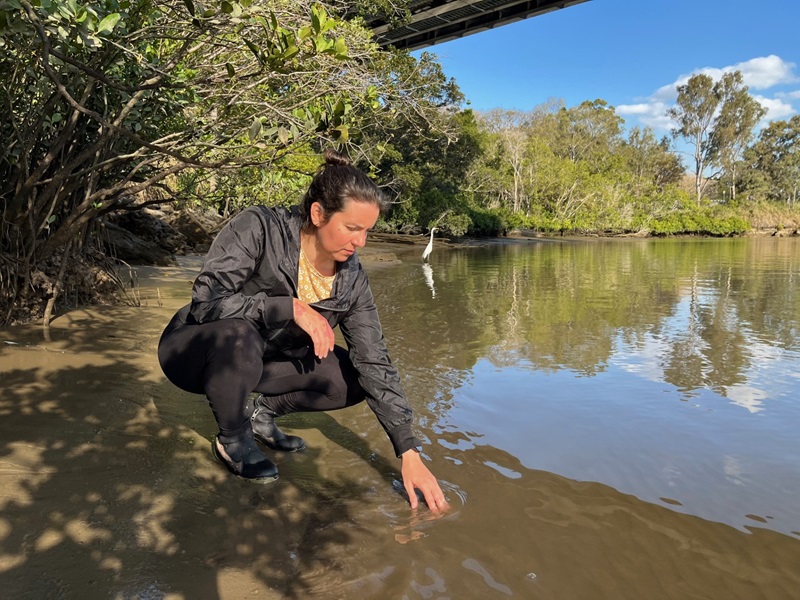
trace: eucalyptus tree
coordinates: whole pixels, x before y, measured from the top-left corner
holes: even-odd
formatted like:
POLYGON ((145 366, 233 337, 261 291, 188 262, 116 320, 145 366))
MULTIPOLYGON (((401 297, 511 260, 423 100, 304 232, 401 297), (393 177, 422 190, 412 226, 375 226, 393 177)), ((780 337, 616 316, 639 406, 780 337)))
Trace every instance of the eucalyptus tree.
POLYGON ((720 103, 719 87, 709 75, 698 74, 691 77, 686 84, 679 85, 676 105, 668 110, 666 114, 678 124, 672 131, 673 137, 683 137, 693 148, 696 199, 699 203, 708 180, 705 176, 705 172, 712 162, 713 148, 710 139, 715 115, 720 103))
POLYGON ((696 199, 699 203, 707 183, 722 171, 735 179, 737 163, 741 160, 744 150, 752 138, 752 130, 766 112, 750 94, 739 70, 726 73, 716 82, 706 74, 693 75, 686 83, 678 87, 677 104, 665 113, 678 124, 672 131, 674 137, 683 137, 693 148, 696 199))
POLYGON ((710 143, 712 154, 730 183, 730 199, 735 202, 736 192, 737 170, 742 160, 746 149, 752 140, 754 128, 767 111, 748 92, 748 87, 744 85, 742 76, 739 71, 724 74, 720 81, 719 88, 721 99, 721 108, 715 119, 714 126, 710 136, 710 143))
POLYGON ((296 148, 308 149, 325 144, 352 145, 353 131, 368 121, 377 130, 386 114, 415 114, 410 126, 426 129, 426 118, 436 123, 439 110, 399 78, 360 20, 336 17, 355 3, 336 2, 335 9, 305 0, 224 0, 207 4, 195 0, 0 0, 0 131, 5 142, 0 150, 0 186, 3 226, 0 241, 0 323, 25 317, 13 311, 32 294, 51 297, 65 271, 58 266, 80 262, 99 217, 114 211, 133 210, 177 196, 178 175, 200 168, 225 174, 245 167, 262 167, 280 162, 296 148))

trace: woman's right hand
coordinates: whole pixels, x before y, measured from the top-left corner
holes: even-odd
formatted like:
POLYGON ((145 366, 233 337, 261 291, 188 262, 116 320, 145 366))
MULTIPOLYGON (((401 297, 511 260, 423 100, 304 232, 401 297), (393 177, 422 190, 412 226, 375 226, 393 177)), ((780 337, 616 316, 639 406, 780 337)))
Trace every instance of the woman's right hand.
POLYGON ((334 346, 335 338, 333 330, 326 319, 306 303, 294 297, 293 302, 293 318, 297 325, 307 333, 311 338, 313 343, 315 355, 320 359, 325 358, 329 352, 333 350, 334 346))

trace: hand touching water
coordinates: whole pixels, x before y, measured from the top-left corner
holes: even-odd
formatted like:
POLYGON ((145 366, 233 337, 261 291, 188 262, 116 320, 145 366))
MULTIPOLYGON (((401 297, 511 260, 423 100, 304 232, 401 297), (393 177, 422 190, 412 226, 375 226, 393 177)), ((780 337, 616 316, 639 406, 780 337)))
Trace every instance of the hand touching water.
POLYGON ((446 500, 437 480, 423 462, 419 453, 412 449, 407 451, 401 455, 401 472, 403 483, 409 498, 411 508, 415 509, 418 505, 418 501, 415 488, 421 491, 429 508, 435 513, 446 510, 449 506, 446 500))

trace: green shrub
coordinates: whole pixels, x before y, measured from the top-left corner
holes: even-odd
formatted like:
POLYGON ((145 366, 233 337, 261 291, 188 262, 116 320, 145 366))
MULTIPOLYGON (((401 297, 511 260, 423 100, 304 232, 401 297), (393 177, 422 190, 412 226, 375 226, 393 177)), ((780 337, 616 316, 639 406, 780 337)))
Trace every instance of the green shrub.
POLYGON ((469 216, 465 214, 461 214, 449 213, 440 220, 436 226, 444 234, 455 237, 460 237, 465 235, 470 229, 472 222, 469 216))
POLYGON ((653 235, 661 236, 694 234, 699 235, 723 236, 740 235, 750 230, 750 225, 742 218, 734 215, 726 216, 716 216, 706 209, 699 212, 679 212, 650 220, 647 225, 653 235))
POLYGON ((478 236, 496 236, 506 234, 510 228, 503 211, 496 209, 473 208, 468 211, 468 217, 471 222, 471 226, 468 231, 469 235, 478 236))

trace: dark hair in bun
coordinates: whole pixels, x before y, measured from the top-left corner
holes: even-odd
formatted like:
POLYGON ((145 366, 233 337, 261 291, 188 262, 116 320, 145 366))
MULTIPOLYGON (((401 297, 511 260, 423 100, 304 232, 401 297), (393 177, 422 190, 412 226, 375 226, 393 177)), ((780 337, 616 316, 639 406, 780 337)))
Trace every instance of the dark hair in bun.
POLYGON ((326 148, 323 153, 323 157, 326 165, 349 166, 353 164, 349 157, 331 148, 326 148))
POLYGON ((304 229, 312 228, 310 213, 311 205, 317 201, 322 207, 326 216, 326 221, 332 215, 343 210, 348 200, 357 201, 376 205, 383 214, 388 207, 389 203, 385 195, 369 177, 353 165, 349 157, 332 149, 328 148, 322 153, 325 161, 318 169, 303 199, 301 207, 304 229))

